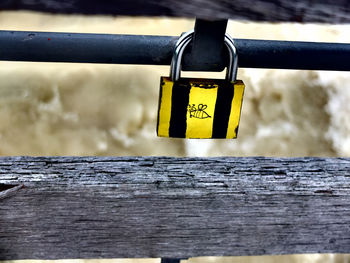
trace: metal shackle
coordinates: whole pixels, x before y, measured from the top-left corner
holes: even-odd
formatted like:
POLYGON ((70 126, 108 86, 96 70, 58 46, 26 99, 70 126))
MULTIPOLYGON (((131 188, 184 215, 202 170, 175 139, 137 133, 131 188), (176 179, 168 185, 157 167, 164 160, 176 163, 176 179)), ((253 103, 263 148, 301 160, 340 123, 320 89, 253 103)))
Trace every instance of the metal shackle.
MULTIPOLYGON (((181 62, 183 53, 186 47, 191 41, 193 39, 194 31, 192 30, 187 32, 180 36, 175 46, 175 48, 171 63, 170 78, 173 82, 179 80, 181 71, 181 62)), ((233 83, 236 79, 238 67, 238 58, 236 48, 234 45, 234 40, 226 33, 224 41, 225 45, 228 49, 229 53, 229 64, 227 68, 226 76, 226 80, 228 80, 233 83)))

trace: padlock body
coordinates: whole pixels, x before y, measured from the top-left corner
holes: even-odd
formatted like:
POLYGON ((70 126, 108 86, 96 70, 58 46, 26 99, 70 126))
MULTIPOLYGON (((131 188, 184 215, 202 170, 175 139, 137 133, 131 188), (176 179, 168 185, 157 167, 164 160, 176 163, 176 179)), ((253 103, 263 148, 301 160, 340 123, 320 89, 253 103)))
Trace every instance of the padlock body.
POLYGON ((174 83, 169 77, 161 77, 160 94, 158 114, 157 135, 161 137, 189 138, 198 139, 221 138, 233 139, 237 137, 239 123, 243 96, 244 92, 244 84, 240 79, 234 82, 218 79, 207 79, 181 78, 174 83))

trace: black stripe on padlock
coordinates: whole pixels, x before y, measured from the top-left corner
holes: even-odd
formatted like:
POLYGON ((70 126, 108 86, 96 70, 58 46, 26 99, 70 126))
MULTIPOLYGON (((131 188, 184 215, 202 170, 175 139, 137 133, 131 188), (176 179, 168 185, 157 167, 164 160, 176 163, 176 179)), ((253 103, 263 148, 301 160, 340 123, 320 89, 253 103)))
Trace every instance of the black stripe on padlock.
POLYGON ((189 44, 193 37, 193 31, 190 31, 180 37, 176 45, 171 65, 170 77, 161 77, 160 98, 159 103, 157 132, 158 136, 165 137, 192 138, 236 138, 237 135, 244 89, 244 83, 240 80, 236 80, 238 61, 236 50, 233 40, 229 35, 225 34, 225 46, 229 49, 230 62, 227 68, 226 79, 209 79, 187 78, 180 78, 181 64, 182 57, 185 47, 189 44))

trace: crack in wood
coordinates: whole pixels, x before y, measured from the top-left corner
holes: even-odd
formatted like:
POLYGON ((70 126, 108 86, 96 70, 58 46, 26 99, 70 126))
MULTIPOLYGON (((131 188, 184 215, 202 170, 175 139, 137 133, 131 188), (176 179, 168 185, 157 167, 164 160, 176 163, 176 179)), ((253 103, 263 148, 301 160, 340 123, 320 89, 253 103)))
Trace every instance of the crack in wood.
POLYGON ((0 200, 7 198, 14 195, 14 194, 25 185, 22 184, 17 185, 5 184, 1 184, 0 182, 0 200))

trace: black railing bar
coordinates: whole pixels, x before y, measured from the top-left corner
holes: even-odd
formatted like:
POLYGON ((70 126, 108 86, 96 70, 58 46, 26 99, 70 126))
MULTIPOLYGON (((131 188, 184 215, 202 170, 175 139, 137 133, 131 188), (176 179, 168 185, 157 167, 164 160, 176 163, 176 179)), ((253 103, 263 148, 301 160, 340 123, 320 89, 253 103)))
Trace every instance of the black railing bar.
POLYGON ((226 62, 223 58, 224 58, 225 54, 225 46, 224 42, 228 19, 214 20, 209 20, 198 18, 197 17, 195 21, 193 39, 190 44, 192 44, 192 48, 187 48, 188 54, 185 58, 183 65, 182 70, 204 71, 213 68, 213 64, 218 70, 224 70, 226 62))
MULTIPOLYGON (((59 62, 88 63, 136 64, 151 65, 169 65, 171 60, 174 45, 178 37, 172 36, 125 35, 73 33, 35 32, 13 31, 0 31, 0 60, 13 61, 59 62)), ((342 43, 333 43, 311 42, 264 40, 235 39, 236 46, 239 58, 239 66, 245 68, 267 68, 286 69, 350 71, 350 44, 342 43)), ((219 70, 214 66, 207 70, 214 71, 219 70)), ((184 61, 186 62, 186 53, 184 61)))
POLYGON ((161 258, 161 262, 159 263, 181 263, 181 260, 187 259, 186 260, 188 259, 186 258, 161 258))

